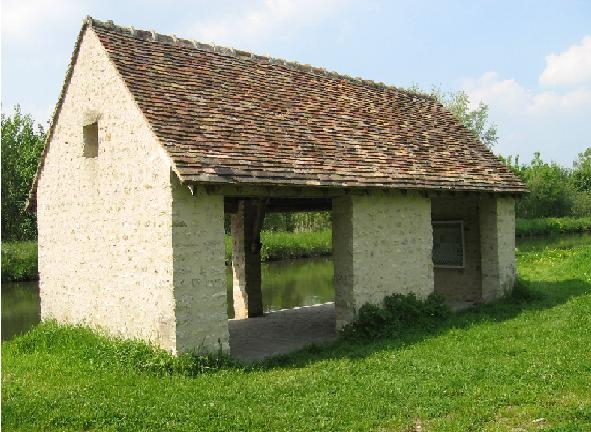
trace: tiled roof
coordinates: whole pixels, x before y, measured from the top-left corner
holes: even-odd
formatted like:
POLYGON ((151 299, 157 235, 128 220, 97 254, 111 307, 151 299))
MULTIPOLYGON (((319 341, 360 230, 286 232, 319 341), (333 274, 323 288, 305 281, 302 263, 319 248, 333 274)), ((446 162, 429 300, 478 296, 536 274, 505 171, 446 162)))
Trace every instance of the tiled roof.
POLYGON ((234 50, 115 25, 88 18, 85 25, 92 27, 152 128, 173 161, 182 182, 304 186, 405 188, 520 193, 526 191, 524 184, 441 105, 432 97, 326 71, 322 69, 234 50))

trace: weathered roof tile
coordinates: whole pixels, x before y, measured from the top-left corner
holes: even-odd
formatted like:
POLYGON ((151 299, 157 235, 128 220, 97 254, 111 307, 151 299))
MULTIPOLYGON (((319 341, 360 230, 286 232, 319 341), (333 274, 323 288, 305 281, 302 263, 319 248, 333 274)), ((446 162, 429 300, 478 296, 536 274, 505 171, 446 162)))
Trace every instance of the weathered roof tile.
POLYGON ((88 18, 83 27, 92 27, 156 135, 171 157, 181 181, 196 182, 337 187, 371 187, 457 190, 520 193, 527 190, 522 182, 440 104, 433 97, 331 72, 324 69, 260 56, 243 51, 209 45, 143 30, 122 27, 88 18))

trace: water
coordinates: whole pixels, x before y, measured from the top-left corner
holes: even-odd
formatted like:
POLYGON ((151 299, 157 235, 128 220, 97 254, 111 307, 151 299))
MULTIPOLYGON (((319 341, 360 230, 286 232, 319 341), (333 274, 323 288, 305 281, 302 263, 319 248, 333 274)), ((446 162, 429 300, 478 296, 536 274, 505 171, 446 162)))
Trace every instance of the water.
POLYGON ((1 289, 1 339, 6 340, 25 332, 38 322, 40 317, 40 306, 38 285, 36 281, 30 282, 19 282, 11 283, 3 282, 1 289))
MULTIPOLYGON (((331 258, 291 260, 263 264, 261 269, 264 310, 268 312, 282 309, 328 302, 334 300, 333 277, 333 267, 331 258)), ((25 332, 40 320, 40 305, 37 281, 15 283, 2 283, 2 310, 1 335, 3 341, 25 332)), ((232 302, 232 279, 231 268, 227 267, 228 313, 229 318, 233 318, 234 314, 232 302)))
MULTIPOLYGON (((266 312, 282 309, 328 302, 334 300, 333 274, 332 258, 323 258, 319 259, 309 259, 291 260, 262 264, 262 287, 264 308, 266 312)), ((26 331, 39 321, 40 308, 37 282, 22 282, 20 283, 3 283, 1 293, 2 308, 1 335, 3 341, 26 331)), ((549 237, 542 237, 518 239, 517 244, 518 250, 522 252, 529 251, 537 248, 552 247, 563 248, 581 244, 591 244, 591 232, 586 234, 549 237)), ((232 296, 232 282, 231 269, 227 268, 228 304, 228 314, 230 318, 234 316, 231 300, 232 296)))

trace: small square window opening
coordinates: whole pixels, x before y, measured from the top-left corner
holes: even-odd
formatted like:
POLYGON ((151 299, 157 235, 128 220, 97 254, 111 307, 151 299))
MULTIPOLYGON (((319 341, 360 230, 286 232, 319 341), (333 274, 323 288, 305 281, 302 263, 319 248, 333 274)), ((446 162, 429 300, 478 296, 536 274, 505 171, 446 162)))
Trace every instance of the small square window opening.
POLYGON ((83 126, 83 139, 84 143, 83 156, 86 158, 96 158, 98 155, 98 122, 93 123, 85 126, 83 126))

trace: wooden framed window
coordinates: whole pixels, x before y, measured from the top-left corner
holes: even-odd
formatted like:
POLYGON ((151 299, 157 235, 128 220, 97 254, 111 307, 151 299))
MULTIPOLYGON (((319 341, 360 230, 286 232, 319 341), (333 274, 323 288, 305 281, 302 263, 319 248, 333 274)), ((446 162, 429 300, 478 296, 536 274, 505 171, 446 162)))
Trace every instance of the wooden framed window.
POLYGON ((464 228, 462 220, 455 220, 451 221, 432 221, 433 233, 433 246, 432 257, 434 266, 444 268, 465 268, 464 228))
POLYGON ((83 126, 83 141, 84 145, 83 150, 83 156, 86 158, 94 158, 98 157, 98 121, 93 123, 85 126, 83 126))

